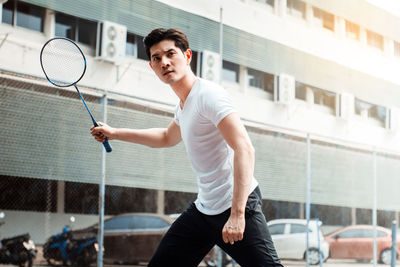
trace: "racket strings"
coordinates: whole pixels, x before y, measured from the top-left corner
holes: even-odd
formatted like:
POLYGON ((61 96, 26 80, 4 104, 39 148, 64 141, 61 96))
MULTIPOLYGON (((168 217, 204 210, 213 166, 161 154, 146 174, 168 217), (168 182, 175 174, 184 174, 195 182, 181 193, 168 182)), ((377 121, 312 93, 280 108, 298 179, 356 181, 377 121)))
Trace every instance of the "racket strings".
POLYGON ((53 39, 44 46, 41 55, 41 63, 44 71, 48 79, 54 84, 58 86, 69 86, 78 82, 84 74, 86 67, 85 57, 79 48, 72 42, 66 39, 53 39))

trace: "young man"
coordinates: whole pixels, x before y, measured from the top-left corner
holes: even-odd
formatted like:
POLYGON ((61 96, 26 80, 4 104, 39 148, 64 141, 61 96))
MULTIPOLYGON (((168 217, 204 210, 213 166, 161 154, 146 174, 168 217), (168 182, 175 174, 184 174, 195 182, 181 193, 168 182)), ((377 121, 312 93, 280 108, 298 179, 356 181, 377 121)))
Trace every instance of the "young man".
POLYGON ((155 128, 142 130, 114 128, 102 123, 97 127, 92 127, 91 132, 97 141, 103 142, 105 138, 132 142, 152 147, 166 147, 173 146, 183 140, 193 169, 197 175, 198 189, 198 198, 174 223, 164 237, 149 264, 152 267, 179 266, 186 267, 197 266, 212 247, 217 244, 243 267, 282 266, 274 248, 261 207, 261 196, 257 181, 253 178, 254 162, 254 150, 248 135, 238 116, 226 91, 218 85, 196 77, 190 67, 192 55, 186 35, 177 29, 155 29, 143 40, 150 62, 150 66, 161 81, 168 84, 179 98, 179 102, 176 106, 174 118, 167 128, 155 128))

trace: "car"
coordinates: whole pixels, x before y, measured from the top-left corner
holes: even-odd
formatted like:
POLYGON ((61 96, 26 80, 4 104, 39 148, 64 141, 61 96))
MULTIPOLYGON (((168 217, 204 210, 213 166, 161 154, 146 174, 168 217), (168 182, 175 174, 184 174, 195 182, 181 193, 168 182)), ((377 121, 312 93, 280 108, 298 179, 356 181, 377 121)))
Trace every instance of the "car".
MULTIPOLYGON (((104 221, 103 259, 106 263, 129 264, 137 264, 149 262, 165 233, 166 233, 177 216, 172 214, 172 216, 153 213, 127 213, 114 216, 104 221)), ((98 223, 87 228, 71 231, 76 234, 91 233, 97 233, 98 229, 98 223)), ((208 260, 214 255, 211 250, 204 260, 208 260)))
MULTIPOLYGON (((307 220, 303 219, 276 219, 268 222, 268 228, 275 246, 278 256, 282 259, 306 259, 307 245, 307 220)), ((319 264, 320 260, 320 255, 324 262, 329 257, 329 244, 325 241, 320 228, 322 222, 318 220, 309 220, 308 230, 309 234, 309 239, 308 258, 311 265, 319 264), (320 251, 318 245, 320 242, 320 251)))
MULTIPOLYGON (((325 239, 330 245, 330 258, 335 259, 354 259, 361 262, 367 262, 373 259, 373 226, 369 225, 351 225, 338 230, 326 236, 325 239)), ((386 264, 390 264, 391 260, 391 253, 392 239, 391 230, 376 225, 377 256, 380 263, 386 264)), ((397 241, 397 255, 399 255, 400 249, 400 243, 397 241)))
POLYGON ((106 262, 123 263, 129 263, 136 264, 142 262, 148 262, 151 258, 158 246, 162 238, 169 228, 173 221, 169 216, 151 213, 128 213, 115 216, 104 221, 104 259, 106 262))

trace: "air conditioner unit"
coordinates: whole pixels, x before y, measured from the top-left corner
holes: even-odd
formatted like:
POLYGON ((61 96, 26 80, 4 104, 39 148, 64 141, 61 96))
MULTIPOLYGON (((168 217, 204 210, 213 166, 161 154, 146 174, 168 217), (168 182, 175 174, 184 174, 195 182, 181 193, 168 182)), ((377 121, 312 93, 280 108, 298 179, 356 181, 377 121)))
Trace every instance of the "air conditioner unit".
POLYGON ((200 77, 214 82, 219 83, 220 79, 221 71, 221 67, 222 67, 220 54, 213 52, 205 50, 201 52, 200 71, 200 77))
POLYGON ((278 78, 278 84, 276 88, 275 97, 275 101, 279 103, 288 104, 290 104, 295 98, 295 78, 292 76, 287 74, 281 73, 278 78))
POLYGON ((104 21, 99 24, 98 32, 97 53, 97 58, 100 59, 116 63, 120 62, 125 56, 127 30, 126 26, 118 24, 113 22, 108 21, 104 21))
POLYGON ((355 104, 354 99, 354 95, 347 93, 341 93, 337 95, 337 99, 336 104, 337 102, 336 108, 336 112, 337 116, 344 119, 348 119, 354 114, 355 104))
POLYGON ((387 109, 386 120, 386 129, 393 131, 400 127, 400 109, 398 108, 393 107, 387 109))

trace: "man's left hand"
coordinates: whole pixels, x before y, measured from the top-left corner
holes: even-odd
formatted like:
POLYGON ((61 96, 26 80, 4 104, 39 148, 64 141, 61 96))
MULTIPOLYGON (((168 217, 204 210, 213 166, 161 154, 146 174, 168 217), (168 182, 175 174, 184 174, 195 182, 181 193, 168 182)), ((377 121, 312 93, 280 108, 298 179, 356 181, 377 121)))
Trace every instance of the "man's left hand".
POLYGON ((222 237, 224 242, 227 243, 229 242, 232 246, 235 242, 242 240, 243 238, 245 226, 245 218, 244 214, 240 215, 233 215, 231 214, 228 220, 224 226, 222 232, 222 237))

